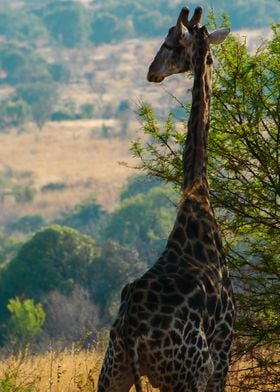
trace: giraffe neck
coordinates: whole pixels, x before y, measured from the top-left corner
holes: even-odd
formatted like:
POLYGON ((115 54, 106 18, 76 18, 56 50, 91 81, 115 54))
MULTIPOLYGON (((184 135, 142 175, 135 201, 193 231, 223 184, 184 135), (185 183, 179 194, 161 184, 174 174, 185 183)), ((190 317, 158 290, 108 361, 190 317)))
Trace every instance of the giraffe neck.
MULTIPOLYGON (((184 170, 183 195, 178 211, 176 220, 172 231, 169 237, 166 249, 166 254, 168 255, 174 251, 178 255, 186 255, 207 264, 213 264, 221 266, 224 264, 224 252, 218 226, 215 217, 210 201, 210 195, 207 177, 207 150, 209 123, 209 113, 211 89, 212 58, 210 53, 206 46, 199 46, 194 55, 195 66, 193 92, 193 99, 188 128, 188 134, 185 147, 183 159, 184 170)), ((177 257, 176 259, 179 264, 181 259, 177 257)))
POLYGON ((207 152, 209 121, 209 113, 211 90, 212 64, 212 57, 206 46, 206 42, 199 42, 193 55, 194 69, 194 80, 192 94, 192 103, 189 121, 188 124, 188 132, 183 157, 183 168, 184 172, 183 179, 183 191, 193 186, 194 183, 198 181, 203 183, 208 192, 207 171, 207 152))

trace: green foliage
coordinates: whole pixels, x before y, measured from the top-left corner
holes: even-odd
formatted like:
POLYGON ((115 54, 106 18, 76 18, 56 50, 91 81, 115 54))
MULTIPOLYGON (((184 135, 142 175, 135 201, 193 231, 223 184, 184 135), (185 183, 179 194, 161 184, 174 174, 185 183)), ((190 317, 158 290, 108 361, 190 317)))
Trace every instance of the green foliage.
POLYGON ((90 37, 93 42, 98 43, 105 43, 109 42, 113 40, 117 33, 117 26, 118 24, 117 19, 115 15, 110 13, 98 13, 91 23, 91 28, 92 32, 90 37))
POLYGON ((32 380, 29 379, 29 377, 26 377, 24 381, 21 381, 21 377, 23 376, 21 369, 21 367, 22 363, 21 363, 7 369, 3 374, 1 379, 0 380, 0 391, 3 392, 35 392, 36 390, 36 384, 37 384, 39 380, 38 379, 32 380))
POLYGON ((16 85, 20 83, 45 82, 51 82, 51 77, 48 70, 48 65, 45 60, 36 54, 34 50, 31 49, 25 45, 21 45, 17 44, 4 42, 0 45, 1 65, 3 69, 6 73, 6 81, 12 85, 16 85))
POLYGON ((107 241, 102 245, 99 256, 96 258, 92 268, 92 274, 95 278, 91 288, 92 295, 95 301, 99 306, 100 314, 106 322, 111 322, 117 313, 121 291, 124 285, 144 272, 147 268, 147 262, 142 260, 136 249, 129 245, 121 245, 112 241, 107 241))
POLYGON ((89 272, 94 258, 95 250, 94 243, 92 239, 72 229, 55 225, 38 232, 20 248, 15 258, 8 263, 7 266, 0 271, 0 294, 1 302, 0 304, 2 316, 5 315, 5 309, 8 299, 16 296, 34 298, 34 300, 39 301, 50 291, 57 290, 65 294, 70 293, 77 284, 86 289, 90 286, 93 278, 89 272))
POLYGON ((31 111, 33 118, 37 125, 41 128, 45 122, 49 118, 51 113, 52 113, 56 98, 56 90, 53 84, 47 84, 40 82, 34 83, 26 83, 22 85, 17 85, 17 94, 19 98, 25 101, 30 105, 31 111))
POLYGON ((34 233, 42 228, 42 226, 46 225, 46 223, 45 219, 41 215, 35 214, 33 215, 28 215, 24 216, 17 220, 18 221, 8 223, 5 228, 8 233, 19 232, 27 234, 28 233, 34 233))
POLYGON ((170 199, 176 199, 176 196, 169 187, 165 186, 155 187, 144 193, 139 193, 134 196, 129 197, 125 199, 120 203, 112 214, 105 233, 106 238, 115 241, 124 246, 130 245, 136 248, 141 258, 148 261, 149 263, 153 263, 166 241, 174 220, 175 210, 174 205, 170 199))
POLYGON ((0 127, 3 131, 10 127, 21 127, 23 123, 27 120, 30 114, 30 106, 23 100, 17 99, 15 100, 9 100, 3 103, 3 105, 0 110, 1 116, 0 127))
POLYGON ((4 36, 9 39, 18 40, 28 40, 33 43, 39 38, 46 35, 46 29, 42 25, 41 20, 37 16, 30 12, 26 12, 18 8, 13 8, 12 11, 6 7, 2 5, 3 9, 0 9, 0 34, 4 36))
POLYGON ((7 307, 10 313, 10 316, 7 323, 7 331, 6 338, 10 343, 15 344, 21 344, 25 345, 37 336, 41 332, 45 319, 45 313, 41 304, 35 304, 32 299, 27 299, 21 302, 18 297, 9 300, 7 307))
POLYGON ((56 222, 63 226, 68 226, 78 230, 83 233, 92 236, 96 240, 100 240, 102 235, 105 224, 108 217, 108 214, 96 200, 92 199, 93 200, 87 200, 84 202, 75 206, 74 210, 63 214, 61 219, 56 222))
POLYGON ((94 106, 90 103, 85 103, 80 106, 80 115, 79 115, 81 119, 89 119, 93 117, 94 113, 94 106))
POLYGON ((22 244, 10 236, 1 233, 0 236, 0 265, 6 263, 11 260, 12 256, 13 258, 21 245, 22 244))
POLYGON ((143 194, 147 193, 150 189, 161 186, 160 185, 160 180, 156 179, 152 179, 143 174, 142 175, 136 174, 138 175, 132 175, 129 179, 126 185, 123 189, 120 195, 120 200, 123 201, 123 200, 134 196, 138 194, 143 194))
MULTIPOLYGON (((239 356, 250 351, 259 362, 256 373, 264 375, 264 381, 268 377, 277 384, 274 372, 269 373, 269 366, 276 366, 277 358, 266 356, 266 349, 276 348, 279 344, 280 260, 279 256, 280 230, 280 185, 279 181, 280 165, 279 145, 280 135, 280 81, 280 26, 274 26, 272 39, 262 44, 255 54, 249 53, 244 43, 231 36, 227 40, 225 44, 215 49, 216 64, 211 113, 211 130, 209 144, 209 174, 212 191, 212 200, 218 212, 218 217, 226 242, 230 262, 235 278, 236 294, 239 306, 239 314, 236 328, 241 344, 237 345, 239 356)), ((182 169, 181 158, 185 135, 177 130, 170 116, 162 127, 156 119, 150 106, 143 106, 139 112, 144 124, 144 133, 150 136, 146 145, 136 139, 132 146, 132 151, 140 160, 139 168, 154 176, 173 183, 178 188, 182 181, 182 169)), ((267 389, 261 385, 258 379, 258 388, 267 389)), ((191 106, 186 105, 187 116, 191 106)))
POLYGON ((68 48, 71 48, 82 45, 87 41, 89 33, 89 23, 88 14, 86 10, 79 2, 67 1, 67 3, 57 2, 50 3, 43 11, 43 19, 48 30, 56 40, 68 48))
POLYGON ((70 72, 69 70, 64 64, 60 63, 53 63, 48 65, 48 69, 53 81, 63 83, 69 83, 70 77, 70 72))
POLYGON ((34 199, 36 192, 32 185, 33 180, 32 179, 32 174, 23 172, 17 172, 6 168, 5 172, 0 173, 0 197, 4 201, 6 196, 13 197, 15 202, 20 203, 30 202, 34 199))

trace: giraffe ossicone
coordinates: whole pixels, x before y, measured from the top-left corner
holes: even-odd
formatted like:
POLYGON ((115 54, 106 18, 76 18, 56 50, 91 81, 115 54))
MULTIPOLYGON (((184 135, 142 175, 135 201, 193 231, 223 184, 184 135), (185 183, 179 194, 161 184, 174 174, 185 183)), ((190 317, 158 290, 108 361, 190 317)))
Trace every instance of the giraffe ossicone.
POLYGON ((210 50, 210 40, 221 43, 229 31, 217 32, 211 38, 205 26, 201 26, 202 8, 198 6, 189 22, 188 18, 189 10, 185 6, 180 13, 176 25, 172 27, 149 69, 148 80, 159 82, 165 77, 175 73, 192 70, 194 77, 192 96, 192 103, 185 146, 183 154, 183 194, 174 225, 164 250, 155 264, 139 278, 125 286, 122 292, 119 312, 110 332, 110 337, 99 379, 98 392, 128 392, 134 383, 137 392, 142 392, 141 376, 146 375, 154 387, 159 388, 161 392, 224 392, 230 358, 235 308, 231 282, 228 270, 220 233, 211 204, 207 175, 207 151, 212 70, 213 59, 210 50), (192 42, 186 46, 185 36, 192 42), (168 67, 172 59, 172 68, 168 67))

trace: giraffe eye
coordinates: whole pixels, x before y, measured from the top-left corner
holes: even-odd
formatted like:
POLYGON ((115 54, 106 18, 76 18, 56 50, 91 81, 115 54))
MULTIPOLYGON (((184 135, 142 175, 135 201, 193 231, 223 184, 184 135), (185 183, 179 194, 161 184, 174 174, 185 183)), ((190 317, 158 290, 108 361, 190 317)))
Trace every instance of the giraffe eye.
POLYGON ((170 45, 165 42, 164 41, 163 45, 166 49, 172 51, 170 50, 174 50, 174 47, 170 45))

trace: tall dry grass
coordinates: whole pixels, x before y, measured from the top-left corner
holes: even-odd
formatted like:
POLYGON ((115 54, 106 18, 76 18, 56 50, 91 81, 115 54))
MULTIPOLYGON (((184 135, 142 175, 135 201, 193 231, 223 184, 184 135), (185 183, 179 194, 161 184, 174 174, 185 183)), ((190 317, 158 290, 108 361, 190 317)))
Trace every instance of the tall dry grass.
MULTIPOLYGON (((0 361, 0 392, 96 392, 99 372, 102 364, 103 356, 103 352, 96 350, 73 350, 56 351, 51 349, 48 353, 42 354, 32 355, 27 352, 12 356, 0 361)), ((147 380, 143 379, 143 392, 148 392, 157 391, 151 387, 147 380)), ((134 386, 131 391, 135 391, 134 386)))
MULTIPOLYGON (((51 349, 46 354, 31 355, 28 351, 0 360, 0 392, 97 392, 97 381, 103 358, 104 351, 98 350, 82 350, 73 348, 72 350, 58 351, 51 349)), ((247 358, 233 364, 230 370, 228 386, 225 392, 241 392, 245 391, 256 392, 266 392, 279 390, 276 385, 271 383, 269 378, 265 379, 264 374, 257 367, 256 361, 252 358, 247 358)), ((147 379, 142 379, 143 392, 158 392, 158 390, 152 388, 147 379)), ((133 386, 131 392, 135 391, 133 386)), ((274 370, 279 372, 279 368, 274 370)))
POLYGON ((102 360, 102 354, 94 350, 89 350, 77 351, 75 349, 57 352, 51 349, 48 353, 33 355, 26 353, 22 353, 15 356, 11 356, 0 362, 0 391, 7 392, 95 392, 98 375, 102 360))

